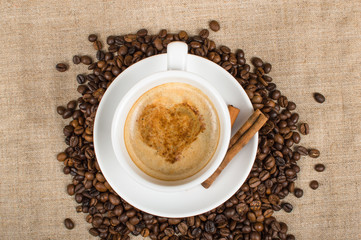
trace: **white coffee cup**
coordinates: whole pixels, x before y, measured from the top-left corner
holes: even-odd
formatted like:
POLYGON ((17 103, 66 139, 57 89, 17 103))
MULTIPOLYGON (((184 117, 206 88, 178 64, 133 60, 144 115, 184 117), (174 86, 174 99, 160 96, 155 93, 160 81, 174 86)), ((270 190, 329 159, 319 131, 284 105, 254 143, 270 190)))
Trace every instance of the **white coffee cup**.
POLYGON ((214 87, 209 84, 206 80, 199 76, 186 70, 188 46, 182 42, 173 42, 167 45, 167 71, 156 73, 146 77, 133 86, 122 99, 117 107, 112 123, 112 130, 111 134, 112 144, 115 154, 122 168, 136 181, 143 185, 158 191, 169 192, 173 192, 186 190, 200 184, 213 174, 222 161, 227 151, 231 132, 231 126, 228 108, 224 100, 214 87), (157 179, 148 175, 138 168, 129 155, 125 145, 124 134, 124 128, 127 115, 137 100, 147 91, 157 86, 171 82, 177 82, 189 84, 201 90, 211 101, 218 115, 220 126, 220 134, 217 148, 213 156, 204 168, 194 175, 185 179, 174 181, 165 181, 157 179))

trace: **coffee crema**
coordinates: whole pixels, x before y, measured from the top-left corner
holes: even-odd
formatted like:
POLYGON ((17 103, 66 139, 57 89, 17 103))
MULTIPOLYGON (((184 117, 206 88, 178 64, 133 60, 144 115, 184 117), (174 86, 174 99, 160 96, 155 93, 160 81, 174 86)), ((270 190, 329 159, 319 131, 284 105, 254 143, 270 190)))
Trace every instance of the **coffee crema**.
POLYGON ((149 90, 142 95, 135 103, 129 112, 125 123, 124 132, 124 138, 127 151, 132 160, 142 171, 151 176, 160 180, 173 181, 187 178, 195 174, 205 167, 213 156, 217 148, 220 134, 220 125, 218 116, 215 108, 209 98, 199 89, 186 83, 173 82, 160 85, 149 90))

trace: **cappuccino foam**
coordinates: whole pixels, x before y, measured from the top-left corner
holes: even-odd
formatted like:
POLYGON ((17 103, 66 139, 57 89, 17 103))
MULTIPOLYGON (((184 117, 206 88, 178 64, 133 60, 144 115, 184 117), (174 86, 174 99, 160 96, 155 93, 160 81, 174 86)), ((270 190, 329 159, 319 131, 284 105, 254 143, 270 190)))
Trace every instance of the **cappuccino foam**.
POLYGON ((163 84, 153 88, 144 93, 133 105, 127 116, 124 129, 124 139, 127 150, 132 160, 142 171, 151 176, 158 179, 170 181, 185 179, 195 174, 205 167, 213 156, 218 145, 220 130, 218 115, 210 99, 199 89, 191 85, 184 83, 175 82, 163 84))

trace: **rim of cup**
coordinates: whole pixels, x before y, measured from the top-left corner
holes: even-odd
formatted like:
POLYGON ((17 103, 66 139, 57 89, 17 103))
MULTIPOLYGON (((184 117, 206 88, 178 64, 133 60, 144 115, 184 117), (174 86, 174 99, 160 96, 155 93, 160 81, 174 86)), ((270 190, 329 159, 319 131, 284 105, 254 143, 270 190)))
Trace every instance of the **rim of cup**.
POLYGON ((231 127, 230 118, 227 105, 222 97, 215 88, 199 75, 185 71, 173 70, 168 70, 150 75, 141 80, 137 83, 129 90, 118 104, 112 122, 111 131, 111 138, 112 146, 118 161, 123 169, 127 172, 129 176, 139 183, 154 190, 165 192, 173 192, 187 190, 200 184, 213 174, 222 161, 227 151, 231 132, 231 127), (171 82, 180 82, 189 84, 197 88, 207 96, 213 104, 216 110, 218 116, 220 127, 220 134, 217 149, 207 164, 197 173, 192 176, 185 179, 174 181, 166 181, 157 179, 148 175, 138 168, 129 155, 124 142, 124 129, 125 121, 131 108, 138 99, 147 91, 157 86, 171 82))

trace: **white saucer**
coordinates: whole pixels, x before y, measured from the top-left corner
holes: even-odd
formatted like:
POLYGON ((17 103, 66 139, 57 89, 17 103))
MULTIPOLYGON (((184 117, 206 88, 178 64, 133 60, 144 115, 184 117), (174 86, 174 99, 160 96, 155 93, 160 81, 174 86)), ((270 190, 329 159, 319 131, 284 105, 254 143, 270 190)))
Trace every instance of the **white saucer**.
MULTIPOLYGON (((146 187, 133 180, 121 167, 117 160, 112 147, 111 138, 111 132, 112 120, 117 106, 119 102, 128 90, 136 83, 148 75, 158 72, 167 70, 167 54, 162 54, 147 58, 135 64, 128 68, 117 77, 107 90, 102 99, 98 108, 95 121, 94 136, 94 143, 95 151, 99 165, 104 176, 113 189, 127 202, 137 208, 150 214, 172 218, 194 216, 212 210, 227 200, 239 189, 246 179, 251 169, 255 159, 258 141, 258 133, 251 140, 236 156, 223 171, 213 184, 209 189, 204 189, 201 185, 185 191, 177 192, 159 192, 146 187)), ((232 129, 232 135, 235 133, 253 112, 253 108, 249 99, 243 89, 235 79, 226 71, 218 65, 206 59, 193 55, 188 55, 187 64, 187 71, 200 75, 216 88, 222 96, 227 104, 230 104, 240 109, 239 115, 232 129), (207 69, 207 71, 201 71, 201 69, 207 69)))

